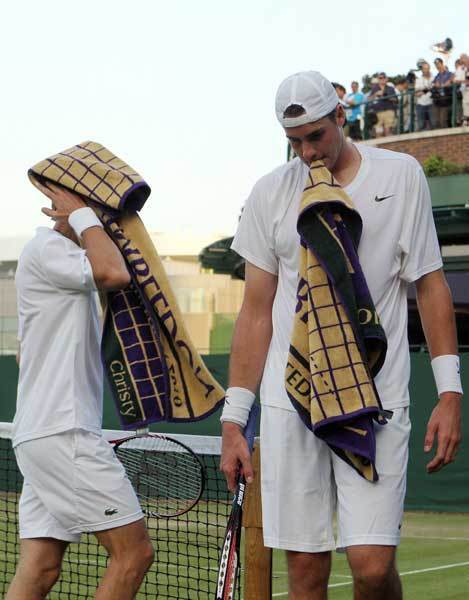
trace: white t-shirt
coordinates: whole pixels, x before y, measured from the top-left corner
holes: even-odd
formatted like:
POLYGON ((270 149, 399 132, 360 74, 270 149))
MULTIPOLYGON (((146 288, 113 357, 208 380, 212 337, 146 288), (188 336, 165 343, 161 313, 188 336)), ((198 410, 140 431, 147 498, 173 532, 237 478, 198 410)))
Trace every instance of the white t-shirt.
POLYGON ((415 84, 415 92, 419 91, 428 90, 427 92, 419 96, 416 96, 416 101, 418 105, 425 106, 429 106, 433 104, 433 102, 430 89, 432 86, 433 77, 430 75, 428 79, 422 76, 416 79, 415 84))
POLYGON ((85 252, 70 240, 52 229, 41 227, 34 238, 26 245, 20 257, 15 278, 17 293, 19 326, 18 337, 20 344, 20 365, 16 415, 13 424, 13 445, 29 440, 77 428, 99 433, 102 425, 102 409, 103 375, 100 357, 100 327, 92 269, 85 252))
POLYGON ((457 83, 461 83, 465 84, 466 80, 466 69, 464 66, 460 66, 455 69, 454 76, 454 81, 457 83))
MULTIPOLYGON (((362 145, 356 145, 362 157, 360 168, 353 182, 345 188, 363 219, 363 232, 358 251, 361 264, 373 299, 388 339, 388 349, 385 363, 375 380, 383 406, 390 409, 409 405, 408 385, 410 374, 410 359, 407 335, 407 284, 443 266, 433 219, 429 189, 421 167, 412 156, 362 145)), ((255 266, 278 276, 278 284, 273 306, 273 332, 261 385, 261 400, 263 404, 294 410, 285 390, 284 378, 295 310, 300 244, 296 228, 299 205, 309 168, 296 158, 258 181, 246 203, 232 247, 238 253, 255 266)))

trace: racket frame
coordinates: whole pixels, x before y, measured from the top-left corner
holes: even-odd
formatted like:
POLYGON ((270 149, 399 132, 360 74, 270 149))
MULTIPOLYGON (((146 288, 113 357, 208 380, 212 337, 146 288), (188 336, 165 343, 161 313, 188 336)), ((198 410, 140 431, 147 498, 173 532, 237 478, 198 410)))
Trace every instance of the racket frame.
MULTIPOLYGON (((226 530, 221 552, 217 581, 216 596, 216 600, 232 600, 234 596, 240 564, 240 545, 242 525, 242 517, 246 488, 246 482, 244 474, 238 474, 237 485, 232 504, 232 507, 226 530)), ((259 410, 258 405, 253 405, 244 431, 244 435, 247 441, 249 450, 251 454, 253 449, 256 421, 259 410)))
MULTIPOLYGON (((192 510, 199 502, 205 489, 206 474, 204 466, 199 458, 189 446, 178 440, 172 437, 162 433, 150 432, 148 427, 136 429, 134 433, 123 438, 108 440, 112 445, 118 459, 117 449, 125 442, 147 437, 156 438, 170 442, 180 446, 186 450, 193 457, 200 468, 200 488, 197 498, 183 510, 169 514, 160 514, 155 511, 147 511, 142 508, 143 513, 149 518, 164 518, 166 519, 178 517, 192 510)), ((138 490, 134 489, 140 502, 138 490)), ((120 461, 124 468, 126 466, 120 461)))

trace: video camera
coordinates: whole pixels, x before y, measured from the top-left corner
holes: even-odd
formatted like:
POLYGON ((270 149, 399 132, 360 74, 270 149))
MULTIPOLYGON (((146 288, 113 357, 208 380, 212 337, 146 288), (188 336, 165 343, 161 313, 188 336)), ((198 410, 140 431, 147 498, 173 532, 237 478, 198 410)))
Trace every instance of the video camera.
POLYGON ((417 77, 416 73, 422 70, 422 65, 427 62, 425 59, 421 58, 417 60, 416 67, 415 69, 410 69, 406 76, 406 80, 410 85, 414 85, 417 77))

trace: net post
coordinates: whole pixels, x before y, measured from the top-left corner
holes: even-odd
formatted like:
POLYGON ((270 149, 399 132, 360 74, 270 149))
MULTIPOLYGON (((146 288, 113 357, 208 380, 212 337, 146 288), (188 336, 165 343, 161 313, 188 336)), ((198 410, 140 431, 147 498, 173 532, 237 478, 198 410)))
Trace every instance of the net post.
POLYGON ((260 448, 256 441, 252 458, 254 473, 254 481, 246 489, 245 506, 243 512, 244 540, 244 559, 243 563, 245 568, 244 585, 244 600, 271 600, 272 594, 272 549, 264 547, 263 541, 260 478, 260 448))

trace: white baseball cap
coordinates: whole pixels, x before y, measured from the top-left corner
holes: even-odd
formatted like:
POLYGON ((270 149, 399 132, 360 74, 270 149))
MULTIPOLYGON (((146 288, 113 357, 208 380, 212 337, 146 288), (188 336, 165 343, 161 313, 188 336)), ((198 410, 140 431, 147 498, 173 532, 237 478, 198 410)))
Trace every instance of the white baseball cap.
POLYGON ((280 85, 276 95, 275 108, 277 117, 280 123, 284 127, 295 127, 316 121, 328 114, 335 108, 340 101, 336 92, 330 81, 325 78, 322 74, 316 71, 303 71, 292 75, 286 78, 280 85), (285 110, 292 105, 299 105, 305 110, 305 114, 295 117, 284 117, 285 110))

